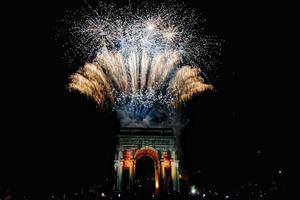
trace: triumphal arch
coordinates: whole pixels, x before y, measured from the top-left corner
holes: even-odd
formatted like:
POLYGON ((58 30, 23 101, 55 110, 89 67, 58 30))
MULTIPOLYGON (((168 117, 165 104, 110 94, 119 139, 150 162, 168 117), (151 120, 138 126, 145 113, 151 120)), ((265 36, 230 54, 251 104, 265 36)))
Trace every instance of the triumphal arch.
POLYGON ((130 192, 147 186, 146 190, 151 191, 156 194, 163 193, 180 192, 179 177, 179 161, 177 155, 177 147, 176 138, 173 133, 173 129, 159 128, 121 128, 117 137, 118 141, 117 142, 114 164, 115 174, 115 180, 114 191, 119 192, 130 192))

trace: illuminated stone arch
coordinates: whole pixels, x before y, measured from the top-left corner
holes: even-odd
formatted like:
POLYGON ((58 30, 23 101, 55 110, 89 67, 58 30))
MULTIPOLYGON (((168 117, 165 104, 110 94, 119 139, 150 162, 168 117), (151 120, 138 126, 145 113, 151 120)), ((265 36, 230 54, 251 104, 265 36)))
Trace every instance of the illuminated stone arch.
POLYGON ((153 148, 149 146, 146 146, 141 148, 137 150, 136 151, 134 157, 134 170, 133 175, 135 178, 136 164, 137 160, 142 157, 147 156, 153 159, 154 163, 155 177, 155 193, 157 194, 159 193, 159 189, 160 171, 160 156, 158 151, 153 148))
POLYGON ((159 163, 160 157, 159 152, 153 148, 149 146, 144 146, 146 147, 143 147, 137 150, 136 151, 134 155, 134 159, 137 160, 141 157, 143 156, 147 156, 151 157, 154 161, 154 162, 159 163))
POLYGON ((173 134, 172 129, 147 129, 127 128, 125 129, 121 129, 119 134, 117 135, 118 141, 115 158, 115 164, 114 166, 116 174, 115 179, 114 191, 121 192, 122 190, 122 184, 126 183, 130 192, 135 178, 136 163, 138 159, 144 156, 148 156, 152 158, 154 162, 155 176, 155 193, 180 191, 179 182, 179 161, 176 154, 177 151, 176 138, 173 134), (129 172, 129 181, 122 180, 124 170, 128 174, 129 172), (170 180, 172 188, 167 187, 167 180, 170 180), (166 172, 170 172, 167 175, 166 172))

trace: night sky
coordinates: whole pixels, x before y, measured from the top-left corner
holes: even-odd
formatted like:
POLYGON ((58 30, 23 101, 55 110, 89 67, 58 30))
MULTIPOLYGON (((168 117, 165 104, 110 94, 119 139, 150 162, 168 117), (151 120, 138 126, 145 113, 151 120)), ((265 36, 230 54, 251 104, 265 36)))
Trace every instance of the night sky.
MULTIPOLYGON (((279 5, 213 3, 208 1, 188 1, 188 6, 194 8, 206 18, 206 33, 224 40, 220 62, 216 65, 216 69, 211 75, 217 91, 203 94, 196 97, 182 109, 189 122, 182 132, 183 166, 189 171, 191 182, 220 193, 224 192, 241 191, 250 184, 255 188, 248 191, 264 190, 268 199, 289 199, 286 197, 299 196, 300 185, 299 180, 299 139, 295 139, 297 131, 292 129, 291 115, 285 113, 294 109, 287 100, 287 93, 281 72, 287 64, 282 57, 284 53, 282 49, 281 33, 287 25, 278 12, 279 5), (277 191, 271 191, 275 184, 277 191)), ((66 87, 70 73, 74 72, 82 63, 69 65, 63 57, 64 53, 61 42, 55 39, 60 25, 58 21, 65 15, 66 10, 75 10, 84 5, 83 1, 65 1, 53 0, 49 1, 13 2, 1 9, 12 11, 4 17, 3 29, 8 31, 3 39, 9 42, 1 47, 5 52, 2 60, 1 77, 1 125, 2 129, 0 139, 0 176, 1 192, 7 189, 18 194, 48 195, 53 193, 75 191, 81 188, 102 183, 111 176, 115 143, 114 137, 119 125, 114 113, 100 111, 93 102, 84 96, 69 92, 66 87)), ((123 0, 118 0, 117 5, 125 4, 123 0)))

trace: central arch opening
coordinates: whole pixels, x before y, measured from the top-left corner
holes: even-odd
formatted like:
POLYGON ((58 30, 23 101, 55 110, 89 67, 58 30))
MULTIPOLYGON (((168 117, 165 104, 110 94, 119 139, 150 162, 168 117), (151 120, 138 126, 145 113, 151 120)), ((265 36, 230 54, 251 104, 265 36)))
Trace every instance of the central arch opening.
POLYGON ((136 160, 136 173, 135 177, 136 191, 140 194, 147 195, 151 195, 155 193, 155 163, 153 159, 149 156, 145 155, 146 156, 142 156, 136 160))

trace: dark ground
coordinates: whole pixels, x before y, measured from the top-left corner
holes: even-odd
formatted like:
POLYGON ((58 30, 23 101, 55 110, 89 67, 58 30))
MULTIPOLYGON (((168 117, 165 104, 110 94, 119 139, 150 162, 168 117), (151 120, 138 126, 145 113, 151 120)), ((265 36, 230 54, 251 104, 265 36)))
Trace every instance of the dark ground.
MULTIPOLYGON (((189 6, 199 9, 207 20, 207 33, 211 33, 225 40, 222 57, 214 81, 217 91, 213 94, 206 94, 195 98, 184 111, 190 122, 183 131, 182 142, 184 156, 183 165, 190 173, 190 181, 201 188, 201 195, 216 192, 223 195, 219 199, 226 199, 227 192, 232 200, 236 191, 240 195, 237 199, 251 199, 247 194, 263 199, 288 199, 288 197, 299 197, 299 146, 295 131, 291 126, 296 118, 292 118, 290 112, 297 113, 292 103, 296 101, 290 97, 290 84, 285 81, 290 64, 285 57, 287 53, 285 43, 289 43, 286 35, 290 24, 282 17, 287 10, 284 5, 253 3, 241 3, 235 4, 199 2, 188 1, 189 6), (259 197, 262 192, 264 197, 259 197)), ((63 50, 60 43, 54 39, 56 23, 63 16, 66 9, 76 9, 84 4, 81 2, 52 0, 50 1, 12 2, 1 7, 8 13, 3 13, 1 29, 4 34, 2 49, 6 52, 2 54, 1 83, 1 109, 0 168, 1 200, 9 193, 13 197, 27 195, 45 199, 54 194, 72 193, 104 183, 106 178, 110 178, 114 149, 114 132, 119 127, 114 113, 104 113, 95 108, 95 104, 82 96, 71 94, 66 90, 67 78, 73 69, 68 68, 63 58, 63 50)))

